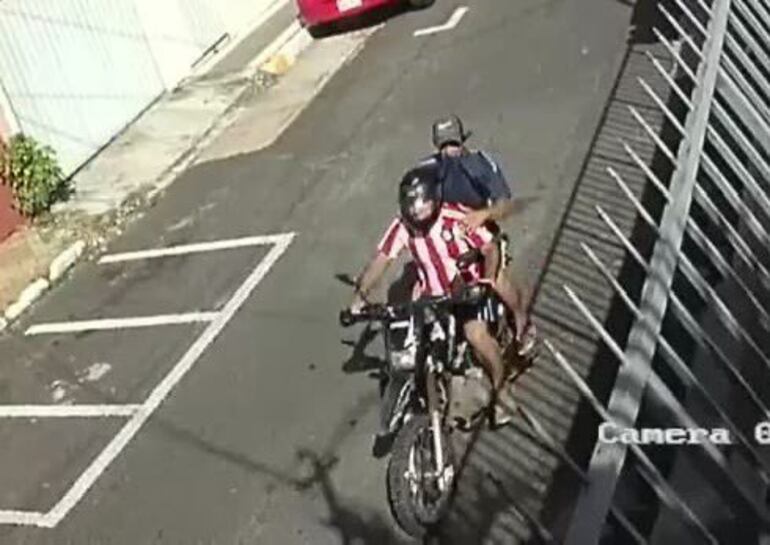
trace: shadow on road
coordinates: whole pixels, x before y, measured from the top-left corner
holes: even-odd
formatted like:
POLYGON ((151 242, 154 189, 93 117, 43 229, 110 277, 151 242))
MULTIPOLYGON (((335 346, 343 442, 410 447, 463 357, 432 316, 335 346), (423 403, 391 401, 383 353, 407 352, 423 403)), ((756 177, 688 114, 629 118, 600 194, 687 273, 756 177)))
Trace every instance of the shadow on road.
POLYGON ((401 544, 403 540, 398 537, 389 521, 376 512, 366 512, 344 502, 340 496, 332 480, 331 473, 338 461, 336 457, 324 457, 310 450, 300 449, 297 454, 299 459, 309 464, 312 469, 311 477, 307 481, 309 487, 318 487, 330 512, 328 518, 323 521, 324 525, 335 530, 339 534, 342 545, 364 544, 369 545, 401 544))

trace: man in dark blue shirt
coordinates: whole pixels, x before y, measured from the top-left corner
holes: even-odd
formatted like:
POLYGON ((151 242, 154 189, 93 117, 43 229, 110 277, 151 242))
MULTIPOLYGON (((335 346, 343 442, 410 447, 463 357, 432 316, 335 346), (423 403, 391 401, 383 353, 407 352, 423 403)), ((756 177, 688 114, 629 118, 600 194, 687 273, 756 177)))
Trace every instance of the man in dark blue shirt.
MULTIPOLYGON (((437 151, 420 163, 435 165, 442 184, 444 202, 464 204, 473 210, 467 214, 464 223, 470 230, 485 225, 495 234, 501 233, 498 223, 509 217, 513 210, 512 192, 500 166, 486 152, 468 149, 465 144, 471 133, 466 132, 459 117, 452 115, 435 121, 432 128, 432 139, 437 151)), ((514 284, 501 273, 498 280, 505 288, 500 295, 514 319, 511 325, 516 335, 520 353, 525 353, 531 349, 535 340, 535 330, 528 317, 527 299, 522 288, 514 284)))
POLYGON ((465 143, 472 133, 466 132, 460 119, 454 115, 438 120, 433 124, 432 137, 437 152, 424 160, 421 164, 434 164, 438 169, 443 188, 443 197, 445 201, 463 204, 473 209, 466 221, 472 228, 488 222, 500 222, 509 216, 513 210, 511 189, 500 167, 486 152, 467 149, 465 143))

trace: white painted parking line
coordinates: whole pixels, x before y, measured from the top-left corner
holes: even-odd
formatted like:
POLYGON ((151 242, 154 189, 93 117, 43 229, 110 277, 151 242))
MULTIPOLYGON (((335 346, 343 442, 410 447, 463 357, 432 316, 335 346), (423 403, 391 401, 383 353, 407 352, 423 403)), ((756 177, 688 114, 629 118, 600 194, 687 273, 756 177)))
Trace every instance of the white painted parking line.
POLYGON ((446 23, 436 26, 420 29, 414 32, 413 36, 422 36, 429 35, 453 29, 458 25, 469 9, 467 6, 460 6, 455 10, 446 23))
POLYGON ((7 525, 20 525, 31 526, 46 527, 46 519, 47 515, 45 513, 28 511, 8 510, 2 510, 0 513, 0 524, 7 525))
POLYGON ((208 252, 262 245, 278 244, 287 235, 282 234, 262 236, 253 236, 199 243, 122 253, 108 254, 99 259, 99 264, 106 264, 138 260, 184 255, 186 254, 208 252))
POLYGON ((0 419, 9 418, 91 418, 114 417, 131 417, 140 409, 141 405, 135 404, 124 404, 102 405, 91 404, 83 405, 52 405, 0 405, 0 419))
POLYGON ((155 388, 137 411, 98 456, 93 461, 62 498, 41 520, 33 519, 29 524, 42 527, 53 528, 73 509, 96 481, 122 451, 175 387, 191 369, 239 310, 262 280, 288 248, 294 237, 294 233, 288 233, 279 236, 271 249, 236 291, 218 315, 207 327, 159 384, 155 388))
POLYGON ((106 319, 62 322, 43 323, 30 326, 24 334, 28 336, 51 334, 78 333, 90 331, 113 330, 187 324, 214 321, 217 317, 219 312, 193 312, 187 313, 149 316, 106 319))
MULTIPOLYGON (((118 324, 122 327, 143 327, 150 324, 147 319, 156 320, 158 325, 167 325, 170 317, 177 317, 175 323, 180 323, 181 316, 204 318, 210 323, 154 389, 143 403, 128 405, 62 405, 40 406, 36 405, 0 406, 0 418, 126 416, 128 420, 108 444, 96 457, 49 512, 42 512, 0 509, 0 525, 34 526, 44 528, 55 528, 78 503, 109 466, 129 443, 177 385, 197 362, 243 305, 259 284, 289 247, 294 238, 294 233, 283 234, 221 241, 218 249, 263 244, 268 244, 272 247, 218 313, 196 313, 149 317, 79 322, 67 322, 60 324, 39 324, 28 329, 26 334, 36 334, 72 331, 83 331, 83 325, 107 327, 118 324)), ((160 255, 155 249, 149 257, 205 251, 215 243, 202 243, 163 249, 160 255)), ((146 257, 132 257, 126 260, 141 259, 146 257)))

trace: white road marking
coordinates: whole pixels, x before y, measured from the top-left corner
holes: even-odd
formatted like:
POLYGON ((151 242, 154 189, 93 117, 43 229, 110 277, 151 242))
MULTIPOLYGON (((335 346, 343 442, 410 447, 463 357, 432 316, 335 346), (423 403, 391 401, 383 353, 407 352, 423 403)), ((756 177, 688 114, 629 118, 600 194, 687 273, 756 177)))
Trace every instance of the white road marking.
POLYGON ((98 405, 0 406, 0 416, 4 412, 7 418, 82 416, 125 416, 130 418, 105 448, 101 451, 60 500, 46 513, 32 511, 0 510, 0 525, 34 526, 44 528, 55 528, 79 502, 98 479, 128 444, 176 386, 196 363, 246 301, 258 285, 288 248, 295 237, 295 232, 264 237, 248 237, 252 240, 260 239, 261 243, 274 245, 226 303, 221 312, 217 313, 206 328, 141 405, 98 405))
MULTIPOLYGON (((272 248, 228 301, 223 309, 191 346, 165 377, 155 388, 136 412, 104 449, 93 461, 56 505, 42 517, 20 518, 10 522, 16 524, 25 524, 49 528, 53 528, 74 508, 95 482, 128 444, 154 412, 189 371, 232 319, 254 290, 291 244, 295 234, 289 233, 274 237, 275 242, 272 248)), ((0 511, 0 521, 8 519, 7 512, 0 511)), ((38 513, 20 513, 26 517, 38 513)))
POLYGON ((223 250, 241 248, 260 245, 275 244, 279 243, 285 235, 254 236, 183 245, 123 253, 109 254, 102 257, 98 263, 105 264, 164 257, 223 250))
POLYGON ((28 511, 6 510, 2 510, 0 513, 0 524, 7 525, 18 525, 31 526, 46 527, 45 523, 47 515, 46 513, 28 511))
POLYGON ((26 330, 25 335, 30 336, 48 334, 76 333, 88 331, 111 330, 137 328, 205 322, 210 322, 217 318, 219 312, 195 312, 189 313, 134 317, 62 322, 44 323, 33 325, 26 330))
POLYGON ((49 405, 0 405, 0 419, 5 418, 60 418, 127 417, 133 416, 142 406, 135 404, 95 405, 90 404, 80 405, 49 405))
POLYGON ((422 36, 429 35, 453 29, 458 25, 469 9, 467 6, 460 6, 455 10, 446 23, 442 25, 434 26, 416 30, 413 35, 416 36, 422 36))

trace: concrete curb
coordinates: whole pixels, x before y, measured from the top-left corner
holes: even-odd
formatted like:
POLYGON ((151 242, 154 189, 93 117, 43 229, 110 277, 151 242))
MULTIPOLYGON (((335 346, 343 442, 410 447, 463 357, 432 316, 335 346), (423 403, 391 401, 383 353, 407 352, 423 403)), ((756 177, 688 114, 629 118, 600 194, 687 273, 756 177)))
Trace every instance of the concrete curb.
POLYGON ((85 241, 79 240, 58 255, 51 263, 49 267, 49 274, 48 278, 49 282, 53 283, 59 280, 77 261, 83 253, 86 247, 85 241))
POLYGON ((49 289, 50 285, 49 281, 44 278, 38 278, 30 284, 23 290, 18 299, 5 310, 5 320, 12 321, 16 319, 49 289))
POLYGON ((10 324, 16 320, 38 300, 57 282, 63 278, 67 271, 71 269, 84 254, 86 247, 86 241, 79 240, 56 256, 49 265, 47 278, 40 277, 31 282, 21 293, 17 299, 5 309, 0 319, 0 332, 6 329, 10 324))

